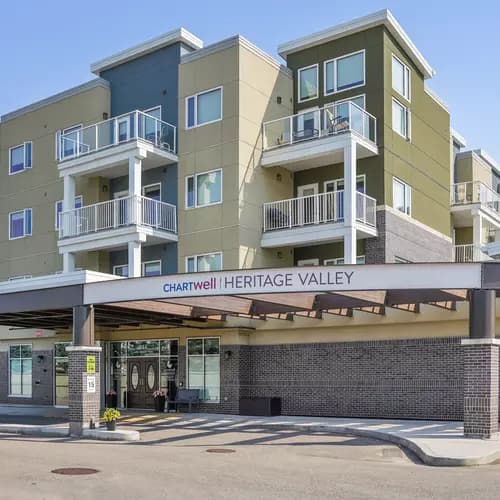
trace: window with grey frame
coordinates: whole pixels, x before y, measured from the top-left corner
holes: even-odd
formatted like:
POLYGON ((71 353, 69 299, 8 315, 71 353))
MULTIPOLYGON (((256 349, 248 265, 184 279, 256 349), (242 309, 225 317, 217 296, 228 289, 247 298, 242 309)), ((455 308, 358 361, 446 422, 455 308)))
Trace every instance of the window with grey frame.
POLYGON ((199 389, 200 393, 200 397, 203 401, 216 403, 220 401, 220 339, 217 336, 208 338, 193 338, 187 340, 187 367, 188 389, 199 389))
POLYGON ((32 344, 18 344, 9 346, 9 396, 28 397, 32 396, 32 344))
POLYGON ((69 361, 68 355, 66 349, 71 344, 68 342, 59 342, 54 345, 54 392, 55 400, 54 402, 56 406, 68 406, 69 402, 69 379, 68 377, 69 361))

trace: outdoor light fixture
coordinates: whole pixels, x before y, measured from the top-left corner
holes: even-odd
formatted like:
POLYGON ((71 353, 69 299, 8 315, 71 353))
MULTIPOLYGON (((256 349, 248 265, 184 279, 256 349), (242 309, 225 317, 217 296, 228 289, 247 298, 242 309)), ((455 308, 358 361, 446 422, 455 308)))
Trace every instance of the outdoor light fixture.
POLYGON ((232 351, 230 350, 226 351, 225 350, 224 357, 225 360, 229 360, 232 355, 232 351))

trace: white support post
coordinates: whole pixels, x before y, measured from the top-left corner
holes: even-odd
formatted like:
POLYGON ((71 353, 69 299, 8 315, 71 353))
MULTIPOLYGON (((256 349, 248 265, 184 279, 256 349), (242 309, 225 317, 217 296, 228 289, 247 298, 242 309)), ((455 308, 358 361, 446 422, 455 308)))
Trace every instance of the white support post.
POLYGON ((141 158, 131 157, 129 160, 129 196, 141 196, 141 186, 142 178, 141 180, 142 168, 142 162, 141 158))
POLYGON ((74 209, 75 201, 75 179, 72 175, 67 175, 63 177, 64 188, 63 211, 70 210, 74 209))
POLYGON ((63 273, 73 272, 75 269, 75 257, 74 253, 69 252, 65 252, 64 254, 63 252, 63 273))
POLYGON ((482 222, 482 218, 481 214, 477 213, 473 214, 473 245, 478 248, 482 247, 483 239, 482 222))
POLYGON ((356 142, 350 140, 348 144, 344 149, 344 225, 345 229, 344 238, 344 264, 356 264, 356 245, 357 241, 356 234, 356 142))
POLYGON ((137 241, 132 241, 128 243, 128 277, 140 277, 142 273, 141 266, 141 242, 137 241))

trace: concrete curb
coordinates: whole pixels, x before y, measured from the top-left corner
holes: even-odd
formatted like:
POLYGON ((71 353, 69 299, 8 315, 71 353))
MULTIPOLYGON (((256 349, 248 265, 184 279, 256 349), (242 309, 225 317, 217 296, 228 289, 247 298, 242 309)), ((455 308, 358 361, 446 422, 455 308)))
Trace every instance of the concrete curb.
MULTIPOLYGON (((306 432, 328 432, 334 434, 355 436, 371 438, 396 444, 411 451, 426 465, 444 467, 456 467, 485 465, 490 464, 500 459, 500 451, 481 456, 460 458, 442 455, 442 456, 437 455, 424 445, 420 445, 409 439, 397 435, 379 431, 340 426, 334 427, 323 425, 318 425, 258 423, 259 427, 274 429, 299 430, 306 432)), ((251 421, 243 421, 251 425, 255 424, 251 421)))
POLYGON ((140 441, 140 434, 138 431, 130 430, 120 430, 110 431, 103 429, 85 429, 83 432, 83 438, 95 439, 99 440, 108 441, 140 441))

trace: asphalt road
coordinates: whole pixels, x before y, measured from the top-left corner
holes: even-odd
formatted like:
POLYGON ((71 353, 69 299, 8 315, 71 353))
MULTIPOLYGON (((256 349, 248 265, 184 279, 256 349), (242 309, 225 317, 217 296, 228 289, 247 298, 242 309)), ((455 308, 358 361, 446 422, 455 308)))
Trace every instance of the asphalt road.
POLYGON ((436 468, 423 465, 397 447, 375 440, 318 433, 302 434, 288 430, 272 431, 244 426, 236 431, 205 428, 195 429, 176 424, 159 428, 144 429, 141 443, 112 444, 100 442, 34 438, 0 435, 0 499, 7 499, 175 499, 377 499, 498 499, 500 495, 500 465, 471 468, 436 468), (61 467, 92 467, 100 470, 97 474, 85 476, 64 476, 53 474, 51 470, 61 467), (207 449, 233 449, 231 453, 207 453, 207 449))

